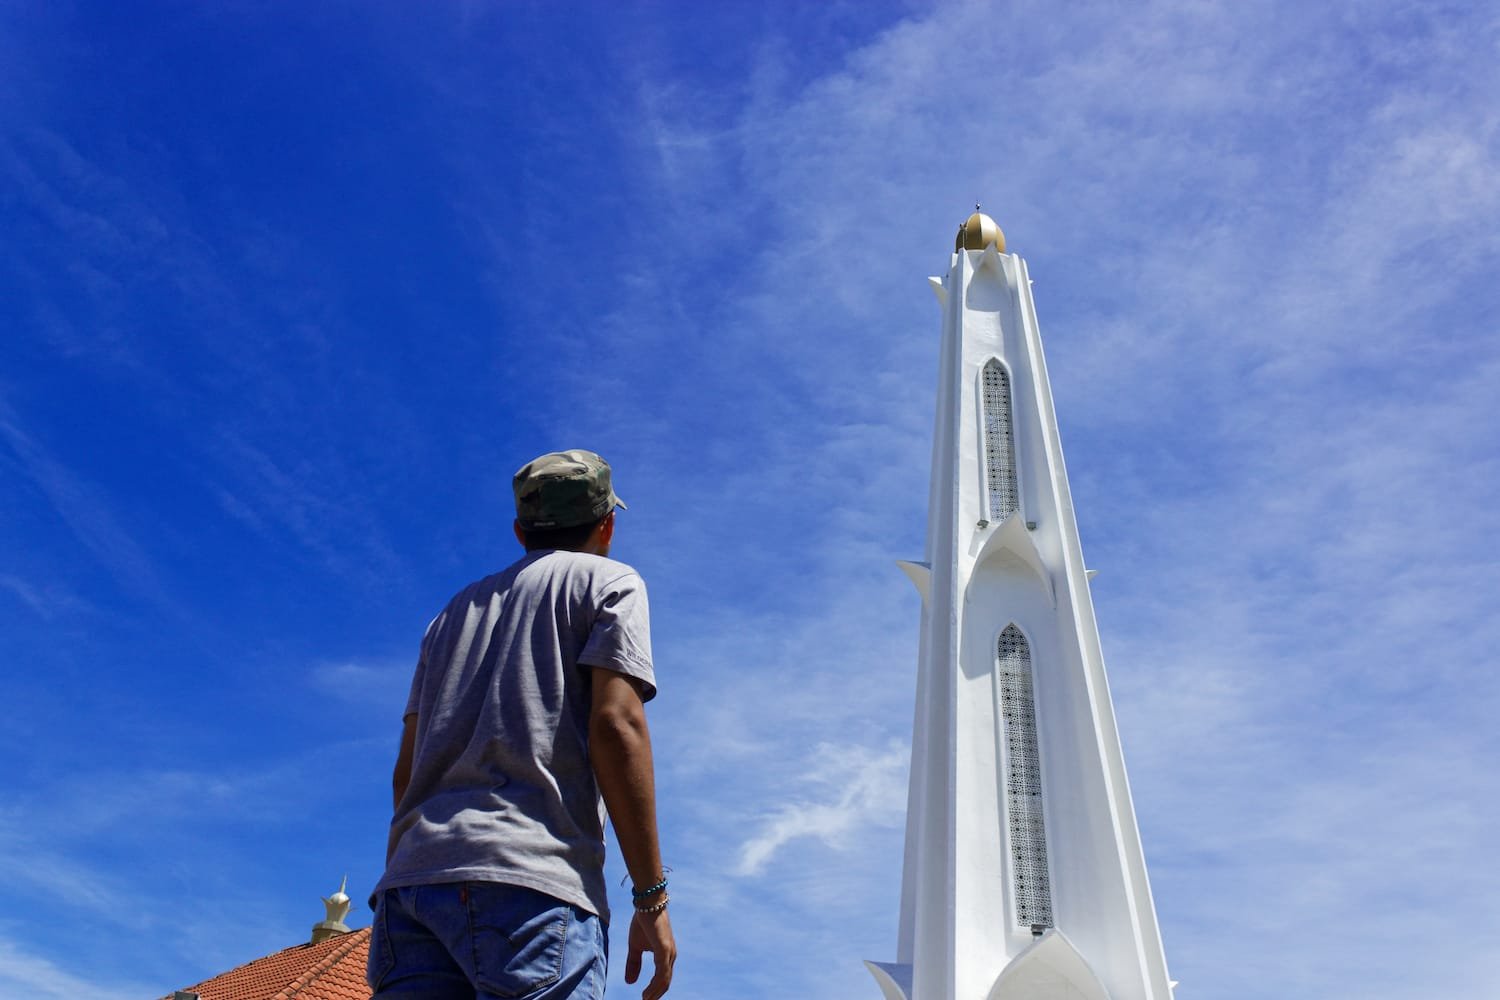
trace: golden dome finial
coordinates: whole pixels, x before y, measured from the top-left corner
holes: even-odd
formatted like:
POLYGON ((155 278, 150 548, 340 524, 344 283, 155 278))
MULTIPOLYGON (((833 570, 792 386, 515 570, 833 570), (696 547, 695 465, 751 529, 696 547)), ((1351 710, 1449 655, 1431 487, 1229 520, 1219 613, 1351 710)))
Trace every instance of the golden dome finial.
POLYGON ((982 250, 994 243, 998 252, 1005 253, 1006 247, 1004 234, 996 222, 989 216, 980 211, 980 205, 976 202, 975 210, 959 228, 954 247, 955 252, 963 250, 982 250))

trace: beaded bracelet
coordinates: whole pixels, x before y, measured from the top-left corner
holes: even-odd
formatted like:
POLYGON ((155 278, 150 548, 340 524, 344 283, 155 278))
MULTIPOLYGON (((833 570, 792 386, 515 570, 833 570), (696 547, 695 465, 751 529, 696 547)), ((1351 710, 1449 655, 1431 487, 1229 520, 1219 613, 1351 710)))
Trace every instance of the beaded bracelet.
POLYGON ((670 896, 665 895, 655 904, 648 906, 635 906, 636 912, 646 914, 653 914, 664 910, 670 900, 670 896))
POLYGON ((632 887, 632 896, 633 900, 638 900, 643 899, 665 889, 668 883, 664 872, 660 881, 649 888, 642 890, 638 890, 632 887))

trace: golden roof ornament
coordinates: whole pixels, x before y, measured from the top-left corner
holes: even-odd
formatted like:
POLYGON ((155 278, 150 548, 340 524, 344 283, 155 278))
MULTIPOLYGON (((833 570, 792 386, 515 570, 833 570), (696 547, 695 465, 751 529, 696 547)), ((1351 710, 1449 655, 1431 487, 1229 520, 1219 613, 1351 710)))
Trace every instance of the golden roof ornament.
POLYGON ((975 211, 960 226, 956 237, 954 251, 983 250, 989 245, 994 244, 998 252, 1004 253, 1006 249, 1005 237, 997 223, 989 216, 980 211, 980 206, 976 202, 975 211))

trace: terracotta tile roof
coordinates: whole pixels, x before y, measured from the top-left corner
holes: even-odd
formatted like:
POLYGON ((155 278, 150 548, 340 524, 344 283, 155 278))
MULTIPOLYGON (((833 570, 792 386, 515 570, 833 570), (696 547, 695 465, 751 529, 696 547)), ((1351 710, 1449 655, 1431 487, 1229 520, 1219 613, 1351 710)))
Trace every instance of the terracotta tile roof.
POLYGON ((370 928, 364 928, 345 934, 340 934, 318 943, 297 945, 253 961, 193 986, 186 987, 185 991, 199 994, 202 1000, 360 1000, 370 1000, 370 991, 364 978, 369 946, 370 928))

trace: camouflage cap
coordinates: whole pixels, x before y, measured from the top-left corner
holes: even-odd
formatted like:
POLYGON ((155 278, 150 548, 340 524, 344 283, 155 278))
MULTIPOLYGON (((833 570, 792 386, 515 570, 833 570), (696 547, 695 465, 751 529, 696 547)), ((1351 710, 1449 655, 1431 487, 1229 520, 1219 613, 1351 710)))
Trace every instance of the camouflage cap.
POLYGON ((576 449, 545 454, 524 465, 512 478, 517 519, 524 529, 549 529, 570 527, 597 522, 616 507, 626 506, 612 490, 610 465, 601 457, 590 451, 576 449))

